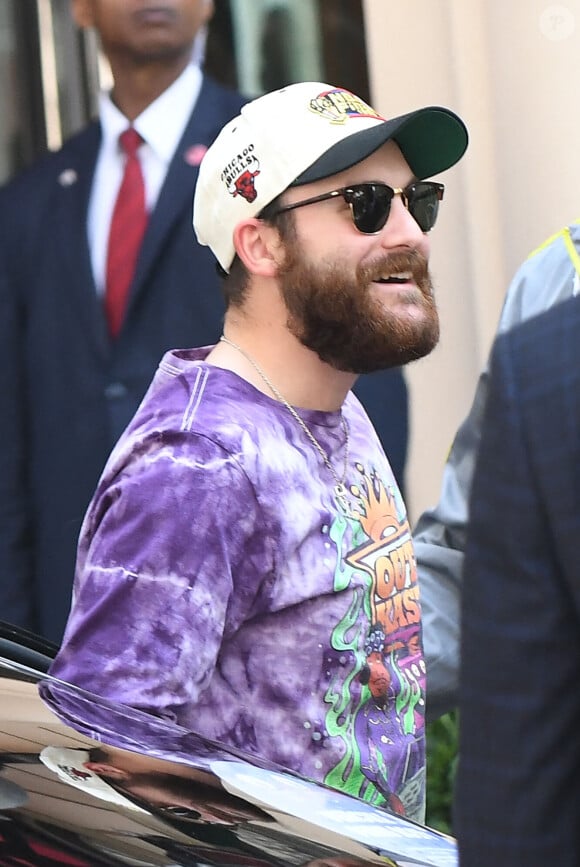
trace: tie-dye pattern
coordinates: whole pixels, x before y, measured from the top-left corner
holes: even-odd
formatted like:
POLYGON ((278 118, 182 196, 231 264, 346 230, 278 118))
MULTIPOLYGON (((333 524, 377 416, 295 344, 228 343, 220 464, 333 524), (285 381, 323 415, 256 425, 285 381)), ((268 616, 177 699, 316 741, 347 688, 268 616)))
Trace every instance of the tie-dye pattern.
MULTIPOLYGON (((377 804, 387 804, 421 821, 424 801, 424 674, 416 571, 405 509, 387 460, 360 404, 350 393, 342 409, 351 433, 346 497, 337 499, 331 474, 288 410, 231 372, 204 363, 207 348, 167 353, 135 418, 110 457, 84 521, 79 544, 73 604, 62 648, 50 674, 111 699, 179 723, 189 730, 255 754, 377 804)), ((344 461, 344 434, 338 412, 299 411, 340 472, 344 461)))

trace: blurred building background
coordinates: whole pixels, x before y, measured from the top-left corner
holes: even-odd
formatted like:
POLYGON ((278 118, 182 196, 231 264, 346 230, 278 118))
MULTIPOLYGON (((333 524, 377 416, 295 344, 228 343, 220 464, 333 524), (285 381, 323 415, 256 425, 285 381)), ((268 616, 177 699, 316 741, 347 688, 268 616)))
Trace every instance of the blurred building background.
MULTIPOLYGON (((253 95, 295 80, 310 78, 345 85, 370 101, 387 117, 424 105, 441 103, 454 109, 467 121, 472 141, 466 158, 443 178, 447 185, 446 200, 433 241, 433 270, 442 318, 442 340, 433 355, 407 368, 411 397, 412 434, 406 489, 412 520, 437 498, 442 468, 453 433, 469 407, 477 375, 486 358, 507 284, 521 260, 550 234, 580 215, 580 115, 575 104, 575 87, 580 81, 580 0, 551 3, 545 0, 316 0, 218 0, 206 48, 206 67, 215 77, 253 95)), ((0 0, 0 181, 4 181, 46 149, 58 148, 63 139, 83 125, 94 111, 96 92, 109 75, 93 40, 77 33, 70 18, 68 0, 0 0)))

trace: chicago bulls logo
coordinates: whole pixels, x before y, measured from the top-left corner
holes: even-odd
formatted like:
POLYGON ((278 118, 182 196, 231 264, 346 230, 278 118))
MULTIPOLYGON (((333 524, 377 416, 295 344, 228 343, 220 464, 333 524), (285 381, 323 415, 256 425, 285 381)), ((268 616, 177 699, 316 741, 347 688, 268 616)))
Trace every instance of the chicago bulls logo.
POLYGON ((230 187, 230 193, 235 196, 240 195, 250 203, 256 200, 257 194, 255 187, 254 178, 259 174, 259 170, 253 171, 247 170, 235 180, 233 191, 230 187))
POLYGON ((260 174, 260 164, 253 152, 254 146, 250 145, 240 153, 233 157, 221 173, 221 179, 232 196, 236 197, 240 196, 250 203, 254 202, 258 194, 255 184, 255 177, 260 174))

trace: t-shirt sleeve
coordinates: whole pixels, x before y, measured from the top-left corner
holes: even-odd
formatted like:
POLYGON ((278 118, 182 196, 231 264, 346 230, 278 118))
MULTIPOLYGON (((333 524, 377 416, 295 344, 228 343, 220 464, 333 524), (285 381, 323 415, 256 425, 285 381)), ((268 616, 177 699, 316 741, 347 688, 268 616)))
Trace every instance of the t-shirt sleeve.
POLYGON ((153 448, 144 447, 107 481, 101 483, 85 519, 79 547, 73 603, 61 651, 49 673, 99 695, 174 720, 182 705, 195 703, 212 674, 222 641, 250 612, 263 578, 271 566, 264 533, 260 531, 259 509, 252 485, 234 457, 208 438, 187 432, 173 435, 175 441, 155 442, 153 448))

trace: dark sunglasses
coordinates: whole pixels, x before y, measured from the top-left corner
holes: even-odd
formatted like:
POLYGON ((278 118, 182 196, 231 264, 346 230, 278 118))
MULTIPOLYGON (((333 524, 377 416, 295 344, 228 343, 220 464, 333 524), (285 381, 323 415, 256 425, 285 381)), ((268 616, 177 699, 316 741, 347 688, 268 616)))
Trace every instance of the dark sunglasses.
POLYGON ((399 194, 403 203, 424 233, 429 232, 435 224, 439 208, 439 203, 444 197, 444 184, 427 181, 420 181, 411 184, 404 189, 391 187, 381 183, 362 183, 353 185, 280 207, 268 216, 272 217, 284 212, 308 205, 317 203, 340 196, 350 206, 354 224, 358 231, 365 234, 376 234, 382 230, 388 220, 393 198, 399 194))

